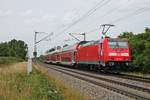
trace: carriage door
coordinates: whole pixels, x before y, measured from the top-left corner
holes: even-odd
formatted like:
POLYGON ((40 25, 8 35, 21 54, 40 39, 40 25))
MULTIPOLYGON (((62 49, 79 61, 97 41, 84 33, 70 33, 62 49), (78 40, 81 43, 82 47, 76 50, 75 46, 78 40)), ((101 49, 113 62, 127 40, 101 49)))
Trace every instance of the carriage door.
POLYGON ((73 51, 72 54, 72 63, 75 63, 75 51, 73 51))
POLYGON ((103 60, 104 58, 104 54, 103 47, 103 43, 100 43, 100 60, 103 60))

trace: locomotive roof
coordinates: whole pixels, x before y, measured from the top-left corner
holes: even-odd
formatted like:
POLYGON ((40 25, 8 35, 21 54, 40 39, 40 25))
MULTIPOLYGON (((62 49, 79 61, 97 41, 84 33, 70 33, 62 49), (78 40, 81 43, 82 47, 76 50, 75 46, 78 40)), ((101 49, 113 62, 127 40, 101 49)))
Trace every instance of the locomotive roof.
POLYGON ((82 46, 92 45, 93 43, 93 45, 98 43, 98 39, 97 41, 91 40, 93 41, 82 41, 73 45, 65 46, 67 47, 62 48, 62 51, 75 50, 78 44, 82 46))
POLYGON ((62 50, 54 50, 54 51, 46 53, 46 55, 57 53, 61 51, 62 50))
POLYGON ((122 42, 126 42, 127 40, 128 39, 116 38, 108 38, 108 40, 113 42, 114 40, 114 42, 117 41, 122 42))
POLYGON ((63 48, 62 47, 62 51, 75 50, 77 45, 77 43, 73 45, 69 45, 63 48))
POLYGON ((91 40, 93 41, 81 41, 79 44, 79 45, 84 46, 97 44, 98 43, 98 39, 97 41, 91 40))

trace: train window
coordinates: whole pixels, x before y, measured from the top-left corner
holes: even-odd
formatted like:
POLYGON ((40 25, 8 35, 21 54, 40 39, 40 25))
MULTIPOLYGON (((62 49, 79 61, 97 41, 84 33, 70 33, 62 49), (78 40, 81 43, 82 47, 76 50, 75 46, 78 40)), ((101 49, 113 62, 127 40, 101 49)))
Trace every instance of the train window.
POLYGON ((100 56, 103 56, 103 45, 104 44, 100 43, 100 56))
POLYGON ((95 41, 91 40, 93 41, 83 41, 79 43, 81 46, 85 46, 98 44, 99 41, 95 41))
POLYGON ((122 42, 118 41, 114 42, 116 41, 110 41, 108 42, 109 48, 128 48, 128 46, 127 42, 121 41, 122 42))
POLYGON ((127 48, 128 46, 127 42, 118 42, 119 47, 122 48, 127 48))
POLYGON ((95 40, 93 44, 98 44, 99 41, 97 40, 96 42, 95 40))
POLYGON ((87 43, 88 42, 90 41, 82 41, 78 44, 82 45, 87 43))

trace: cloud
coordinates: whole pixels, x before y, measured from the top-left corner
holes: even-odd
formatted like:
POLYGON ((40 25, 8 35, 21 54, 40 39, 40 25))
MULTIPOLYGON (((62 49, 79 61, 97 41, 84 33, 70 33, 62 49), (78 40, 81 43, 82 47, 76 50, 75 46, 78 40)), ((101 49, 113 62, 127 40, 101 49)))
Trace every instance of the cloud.
POLYGON ((27 10, 25 11, 20 13, 20 15, 25 16, 31 15, 33 12, 33 10, 29 9, 31 10, 27 10))
POLYGON ((39 16, 35 17, 31 17, 29 18, 24 20, 24 23, 29 24, 34 24, 46 22, 51 22, 55 20, 56 18, 56 16, 52 15, 42 15, 44 16, 41 16, 37 17, 39 16))
POLYGON ((13 11, 11 10, 0 10, 0 16, 4 16, 3 17, 12 15, 13 13, 13 11))
POLYGON ((67 24, 72 22, 78 18, 79 17, 76 11, 71 11, 73 12, 69 12, 65 13, 63 19, 62 19, 64 23, 68 23, 67 24))
POLYGON ((57 16, 51 15, 46 14, 48 15, 44 15, 41 17, 41 21, 53 21, 56 17, 57 16))
POLYGON ((24 22, 26 24, 30 24, 37 23, 41 22, 37 19, 39 18, 35 18, 33 17, 29 19, 25 19, 24 22))

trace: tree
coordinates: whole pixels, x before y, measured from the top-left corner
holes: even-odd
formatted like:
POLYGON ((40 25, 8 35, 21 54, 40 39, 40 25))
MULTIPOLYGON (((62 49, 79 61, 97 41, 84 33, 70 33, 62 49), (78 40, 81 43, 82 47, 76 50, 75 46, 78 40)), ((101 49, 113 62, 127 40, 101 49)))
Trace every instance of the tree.
POLYGON ((27 45, 24 41, 18 40, 18 41, 14 39, 8 42, 2 43, 0 43, 0 49, 1 53, 0 51, 0 56, 4 56, 9 57, 7 56, 18 57, 24 59, 25 59, 27 51, 27 45))
POLYGON ((146 27, 145 32, 137 34, 133 34, 132 32, 124 32, 117 37, 122 38, 127 38, 129 40, 129 44, 131 49, 132 61, 131 63, 136 66, 138 66, 139 69, 141 69, 141 71, 150 73, 150 66, 149 68, 150 64, 150 30, 148 27, 147 29, 146 27))
POLYGON ((133 37, 135 35, 131 32, 124 32, 117 37, 122 38, 128 38, 129 39, 133 37))

